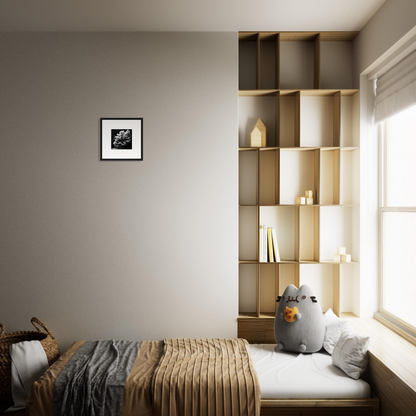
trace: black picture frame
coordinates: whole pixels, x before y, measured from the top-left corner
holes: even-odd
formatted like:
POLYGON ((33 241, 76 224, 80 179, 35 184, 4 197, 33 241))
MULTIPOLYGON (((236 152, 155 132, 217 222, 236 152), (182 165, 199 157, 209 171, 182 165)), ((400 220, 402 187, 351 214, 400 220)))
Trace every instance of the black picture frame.
POLYGON ((100 118, 100 161, 118 161, 122 160, 139 161, 143 161, 143 118, 100 118))

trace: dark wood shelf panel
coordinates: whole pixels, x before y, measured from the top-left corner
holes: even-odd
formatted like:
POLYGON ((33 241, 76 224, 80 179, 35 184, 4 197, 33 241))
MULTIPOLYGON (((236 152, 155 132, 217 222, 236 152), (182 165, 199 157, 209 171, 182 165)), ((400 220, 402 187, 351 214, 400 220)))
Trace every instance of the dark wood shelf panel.
POLYGON ((274 96, 280 93, 280 96, 292 96, 299 92, 300 92, 301 96, 318 96, 316 97, 332 96, 338 92, 340 92, 342 96, 353 96, 360 91, 357 89, 338 89, 340 90, 332 89, 254 89, 250 90, 239 90, 239 96, 242 97, 270 96, 274 96))

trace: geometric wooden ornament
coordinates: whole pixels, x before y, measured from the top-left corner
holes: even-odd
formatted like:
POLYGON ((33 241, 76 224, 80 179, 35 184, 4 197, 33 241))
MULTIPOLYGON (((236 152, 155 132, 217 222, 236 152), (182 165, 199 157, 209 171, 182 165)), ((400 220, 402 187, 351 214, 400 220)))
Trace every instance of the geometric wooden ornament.
POLYGON ((265 125, 261 119, 258 119, 258 120, 252 132, 250 137, 251 141, 251 147, 266 147, 267 139, 267 129, 265 125))

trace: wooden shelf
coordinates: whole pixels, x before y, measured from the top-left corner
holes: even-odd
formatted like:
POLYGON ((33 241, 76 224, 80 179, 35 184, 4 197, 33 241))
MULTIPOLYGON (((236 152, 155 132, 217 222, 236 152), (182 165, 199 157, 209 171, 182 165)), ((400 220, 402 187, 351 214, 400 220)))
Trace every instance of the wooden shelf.
POLYGON ((254 313, 240 313, 238 317, 238 320, 250 320, 254 319, 259 320, 259 319, 270 320, 274 321, 275 317, 275 314, 269 313, 260 313, 260 316, 258 316, 254 313))
POLYGON ((302 204, 304 205, 294 204, 275 204, 271 205, 263 204, 262 205, 256 204, 239 204, 239 207, 250 207, 248 206, 257 207, 322 207, 357 207, 360 205, 356 204, 312 204, 308 205, 302 204))
POLYGON ((303 89, 331 89, 335 87, 342 89, 349 89, 352 85, 352 41, 359 32, 244 32, 239 34, 239 76, 240 90, 266 90, 273 95, 273 90, 298 88, 303 89))
POLYGON ((340 92, 341 96, 353 96, 360 91, 357 89, 338 89, 340 90, 332 89, 261 89, 254 89, 252 90, 239 90, 239 97, 276 96, 279 92, 281 96, 292 96, 299 92, 300 92, 301 96, 332 96, 338 92, 340 92))
MULTIPOLYGON (((275 314, 271 313, 260 313, 260 316, 258 316, 254 313, 240 313, 238 316, 238 321, 247 320, 261 320, 274 321, 275 317, 275 314)), ((340 319, 345 319, 358 318, 356 315, 351 312, 344 312, 340 314, 340 319)))
POLYGON ((239 33, 239 41, 252 41, 256 40, 259 34, 261 40, 268 41, 275 41, 278 34, 280 34, 280 41, 303 41, 314 40, 319 33, 321 36, 321 41, 334 41, 338 42, 343 41, 353 41, 360 32, 354 31, 342 31, 306 32, 295 32, 291 31, 287 32, 254 32, 244 31, 239 33))
MULTIPOLYGON (((288 284, 308 284, 314 289, 323 309, 332 308, 337 315, 353 310, 353 288, 357 281, 358 261, 351 262, 352 267, 342 267, 343 263, 323 259, 331 259, 338 246, 343 246, 357 258, 359 206, 359 90, 352 88, 352 42, 358 32, 241 32, 239 36, 239 182, 239 320, 273 321, 276 308, 275 297, 280 295, 288 284), (265 225, 275 228, 281 259, 291 259, 273 263, 259 262, 259 225, 265 225), (250 148, 250 132, 259 117, 267 127, 267 147, 250 148), (305 190, 314 190, 314 205, 295 205, 296 196, 304 196, 305 190)), ((273 330, 268 326, 258 330, 258 335, 263 332, 266 339, 273 339, 273 330)), ((239 331, 248 336, 249 327, 239 326, 239 331)))
POLYGON ((238 150, 241 151, 271 151, 275 150, 298 151, 303 151, 318 150, 329 151, 333 150, 350 151, 354 151, 359 149, 359 147, 264 147, 260 148, 252 147, 239 147, 238 150))
POLYGON ((295 260, 282 260, 278 262, 260 262, 257 260, 239 260, 239 264, 257 264, 261 265, 264 264, 268 265, 289 264, 299 264, 297 265, 306 264, 332 264, 336 265, 338 264, 342 265, 353 264, 357 264, 360 262, 352 260, 351 262, 336 262, 329 260, 322 260, 318 261, 310 260, 299 261, 295 260))

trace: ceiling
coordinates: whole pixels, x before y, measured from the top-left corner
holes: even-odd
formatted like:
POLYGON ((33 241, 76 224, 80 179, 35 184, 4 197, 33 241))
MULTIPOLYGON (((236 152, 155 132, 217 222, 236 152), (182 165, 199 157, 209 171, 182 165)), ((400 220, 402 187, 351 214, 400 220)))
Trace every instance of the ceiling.
POLYGON ((0 0, 0 31, 270 31, 359 31, 386 0, 0 0))

